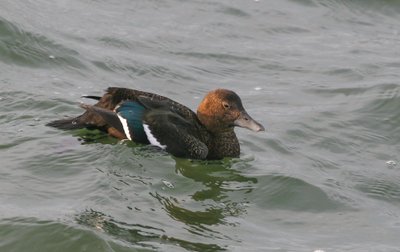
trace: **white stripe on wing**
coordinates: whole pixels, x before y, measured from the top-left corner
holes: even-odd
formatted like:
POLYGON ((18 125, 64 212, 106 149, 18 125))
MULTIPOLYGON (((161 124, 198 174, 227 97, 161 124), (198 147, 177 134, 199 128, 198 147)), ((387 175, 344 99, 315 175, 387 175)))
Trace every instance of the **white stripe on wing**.
POLYGON ((121 122, 124 130, 125 134, 129 140, 132 140, 129 129, 127 122, 127 120, 119 115, 118 113, 117 115, 121 122))
POLYGON ((147 124, 143 124, 143 127, 148 139, 151 144, 159 147, 163 149, 164 149, 168 146, 164 145, 161 145, 161 144, 154 136, 151 132, 151 131, 148 125, 147 124))

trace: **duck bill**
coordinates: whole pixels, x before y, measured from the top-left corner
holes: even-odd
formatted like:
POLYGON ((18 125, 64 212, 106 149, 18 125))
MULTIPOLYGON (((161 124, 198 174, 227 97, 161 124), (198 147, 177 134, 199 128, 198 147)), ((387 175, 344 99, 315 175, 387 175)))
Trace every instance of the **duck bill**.
POLYGON ((234 121, 234 125, 239 127, 246 128, 253 131, 257 132, 261 131, 265 131, 265 128, 261 124, 254 120, 251 116, 247 114, 247 112, 243 110, 242 112, 241 110, 240 116, 234 121))

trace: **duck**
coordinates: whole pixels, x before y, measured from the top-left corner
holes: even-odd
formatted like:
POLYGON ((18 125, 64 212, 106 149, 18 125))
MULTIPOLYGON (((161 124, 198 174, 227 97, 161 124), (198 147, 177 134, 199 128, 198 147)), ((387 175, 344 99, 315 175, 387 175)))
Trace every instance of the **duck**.
POLYGON ((99 129, 120 140, 127 139, 138 143, 154 145, 177 157, 183 158, 205 160, 216 160, 228 157, 234 158, 240 156, 240 144, 234 130, 235 127, 242 127, 256 132, 265 131, 264 126, 252 118, 246 111, 239 96, 233 91, 226 89, 216 89, 207 93, 199 105, 196 112, 185 106, 167 97, 153 93, 133 89, 118 87, 108 87, 103 96, 84 96, 82 97, 98 100, 95 105, 81 104, 85 112, 77 117, 55 120, 46 125, 65 130, 88 128, 89 129, 99 129))

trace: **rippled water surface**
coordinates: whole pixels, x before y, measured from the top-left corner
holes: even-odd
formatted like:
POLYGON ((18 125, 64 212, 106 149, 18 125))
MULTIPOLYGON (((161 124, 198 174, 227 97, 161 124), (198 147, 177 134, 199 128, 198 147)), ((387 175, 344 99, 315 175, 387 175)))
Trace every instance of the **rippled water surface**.
POLYGON ((287 0, 195 1, 59 0, 51 1, 1 0, 0 5, 0 161, 0 251, 311 251, 400 251, 400 159, 400 2, 393 0, 287 0), (145 146, 118 141, 100 132, 86 130, 62 131, 44 126, 49 121, 82 113, 78 102, 89 102, 80 95, 101 95, 108 86, 121 86, 156 92, 195 108, 207 91, 220 87, 233 89, 241 96, 247 111, 267 128, 265 134, 236 129, 242 148, 241 158, 207 162, 179 159, 145 146))

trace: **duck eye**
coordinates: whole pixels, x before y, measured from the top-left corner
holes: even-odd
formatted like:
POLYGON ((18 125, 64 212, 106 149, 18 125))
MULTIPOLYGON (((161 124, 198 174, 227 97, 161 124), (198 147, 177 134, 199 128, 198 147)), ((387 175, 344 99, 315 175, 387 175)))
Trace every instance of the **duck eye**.
POLYGON ((230 107, 230 105, 228 103, 224 102, 223 101, 223 105, 225 109, 229 109, 230 107))

